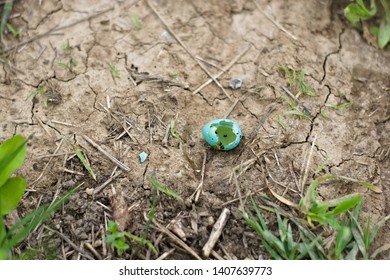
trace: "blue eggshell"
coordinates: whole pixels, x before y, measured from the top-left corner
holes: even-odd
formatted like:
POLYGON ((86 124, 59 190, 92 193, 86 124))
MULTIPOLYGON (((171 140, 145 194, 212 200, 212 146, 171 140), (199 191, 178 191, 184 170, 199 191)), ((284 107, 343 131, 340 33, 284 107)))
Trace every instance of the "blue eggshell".
POLYGON ((238 124, 234 121, 227 119, 217 119, 208 123, 203 127, 202 132, 205 141, 209 144, 214 148, 218 150, 231 150, 238 146, 241 141, 242 137, 242 133, 240 128, 238 124))
POLYGON ((139 155, 140 161, 141 163, 145 162, 146 158, 147 160, 148 154, 146 152, 142 151, 139 155))

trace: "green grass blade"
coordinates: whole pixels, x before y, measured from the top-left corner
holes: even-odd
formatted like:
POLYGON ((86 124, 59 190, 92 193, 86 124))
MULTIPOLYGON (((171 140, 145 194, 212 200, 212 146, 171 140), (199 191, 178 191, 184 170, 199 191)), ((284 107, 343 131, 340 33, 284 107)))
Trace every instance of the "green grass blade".
POLYGON ((152 199, 151 208, 148 214, 148 220, 147 220, 145 228, 143 232, 143 238, 146 239, 152 223, 156 212, 157 202, 158 202, 157 195, 157 190, 153 190, 155 191, 152 191, 152 199))
POLYGON ((160 191, 168 195, 173 197, 178 200, 182 201, 183 199, 175 192, 161 185, 153 178, 149 176, 148 177, 149 181, 153 184, 153 186, 157 188, 160 191))
POLYGON ((93 171, 91 167, 86 159, 80 149, 77 149, 76 152, 75 152, 77 156, 80 160, 88 172, 95 181, 96 181, 96 176, 93 171))
POLYGON ((6 0, 4 4, 3 12, 0 24, 0 36, 2 36, 6 25, 9 18, 10 13, 12 9, 13 4, 13 0, 6 0))
POLYGON ((137 242, 142 245, 146 245, 157 255, 158 253, 156 249, 151 242, 145 239, 132 234, 128 232, 123 232, 125 236, 126 236, 131 239, 137 242))
POLYGON ((340 226, 338 230, 337 236, 336 238, 335 251, 334 255, 335 259, 340 259, 341 255, 341 254, 351 240, 352 239, 352 235, 351 230, 349 227, 345 226, 340 226))
POLYGON ((108 65, 110 70, 114 77, 119 78, 121 77, 119 70, 114 66, 113 65, 109 63, 108 65))
POLYGON ((355 243, 358 249, 362 254, 363 258, 366 259, 368 258, 368 256, 364 240, 363 239, 363 238, 356 227, 352 227, 351 230, 353 237, 355 241, 355 243))
POLYGON ((173 118, 170 123, 170 132, 172 136, 180 142, 184 142, 183 141, 176 131, 175 130, 175 121, 173 118))
POLYGON ((378 222, 372 231, 370 235, 369 241, 369 245, 371 245, 379 230, 385 223, 386 221, 390 219, 390 215, 389 215, 385 217, 378 222))
POLYGON ((139 31, 140 29, 141 31, 142 27, 141 23, 138 17, 137 16, 133 16, 132 19, 135 26, 139 31))
POLYGON ((257 216, 260 222, 262 229, 267 230, 268 230, 268 228, 257 206, 257 205, 254 200, 252 196, 251 197, 251 201, 257 216))
POLYGON ((357 255, 359 251, 358 245, 355 243, 354 243, 352 248, 345 257, 344 259, 347 260, 355 260, 357 259, 357 255))
POLYGON ((20 243, 38 226, 67 201, 79 188, 81 184, 76 187, 57 200, 52 204, 48 206, 43 206, 39 208, 32 213, 28 215, 13 226, 7 234, 5 238, 8 238, 7 243, 10 248, 14 248, 20 243), (15 234, 11 236, 14 232, 15 234))
POLYGON ((263 232, 263 236, 266 242, 273 248, 285 259, 287 259, 288 258, 284 248, 283 244, 271 231, 267 230, 263 232))
POLYGON ((379 28, 378 37, 378 44, 379 48, 383 49, 389 42, 390 40, 390 22, 388 22, 382 21, 379 28))

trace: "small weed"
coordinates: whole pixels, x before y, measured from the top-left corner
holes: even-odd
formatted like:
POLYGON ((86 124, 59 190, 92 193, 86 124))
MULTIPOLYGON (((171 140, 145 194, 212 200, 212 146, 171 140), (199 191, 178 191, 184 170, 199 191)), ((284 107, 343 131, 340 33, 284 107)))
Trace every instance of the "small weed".
POLYGON ((63 68, 67 70, 72 71, 73 67, 77 66, 78 63, 77 60, 72 57, 70 57, 70 59, 68 63, 59 62, 58 65, 63 68))
POLYGON ((296 84, 297 77, 296 75, 296 71, 294 69, 287 67, 282 66, 278 66, 278 69, 283 71, 287 77, 289 84, 290 89, 292 87, 296 84))
POLYGON ((142 25, 138 17, 137 16, 133 16, 132 19, 135 26, 138 30, 141 30, 142 29, 142 25))
MULTIPOLYGON (((363 0, 355 0, 355 2, 348 5, 344 10, 344 14, 351 23, 356 26, 363 21, 367 21, 371 19, 376 15, 378 10, 376 4, 375 0, 370 0, 370 8, 366 7, 366 5, 363 0)), ((376 26, 371 26, 370 29, 371 33, 377 37, 378 43, 379 48, 384 48, 390 41, 390 6, 388 0, 379 0, 382 6, 384 11, 384 17, 380 19, 380 23, 379 28, 376 26)))
POLYGON ((30 98, 32 98, 39 95, 40 96, 41 96, 44 107, 47 107, 48 103, 48 101, 47 90, 43 88, 32 91, 26 98, 27 101, 30 98))
POLYGON ((120 78, 121 76, 119 71, 116 67, 109 63, 108 66, 109 64, 109 68, 113 76, 117 78, 120 78))
POLYGON ((313 226, 313 221, 322 224, 328 224, 337 230, 340 226, 335 217, 346 212, 356 206, 362 199, 362 195, 358 194, 352 194, 336 199, 327 201, 323 201, 317 198, 317 187, 322 182, 336 179, 358 183, 376 192, 380 191, 377 187, 366 182, 342 176, 326 175, 315 179, 309 187, 304 197, 300 200, 299 207, 300 211, 305 214, 309 224, 313 226))
POLYGON ((276 113, 277 119, 278 124, 284 129, 286 129, 286 125, 282 118, 281 117, 278 113, 276 113))
POLYGON ((72 52, 73 48, 70 44, 68 39, 67 42, 63 44, 61 45, 63 46, 61 46, 65 53, 65 54, 70 55, 72 52))
POLYGON ((337 105, 325 104, 326 107, 332 108, 337 110, 340 109, 346 108, 351 106, 352 104, 352 102, 348 102, 343 104, 337 105))
POLYGON ((175 130, 175 120, 173 119, 171 119, 170 126, 170 132, 172 136, 180 142, 183 142, 183 140, 175 130))
MULTIPOLYGON (((277 217, 278 229, 279 236, 274 235, 268 227, 253 198, 251 196, 252 205, 256 213, 256 217, 248 210, 245 212, 249 213, 249 216, 242 214, 243 217, 248 224, 258 233, 261 238, 261 242, 273 259, 299 260, 305 258, 310 255, 318 255, 316 245, 321 236, 315 238, 308 242, 307 239, 300 238, 300 241, 294 241, 293 233, 291 225, 287 219, 282 220, 276 208, 274 211, 277 217)), ((299 231, 300 235, 305 234, 300 228, 299 231)))
POLYGON ((312 119, 308 114, 303 111, 302 111, 296 107, 294 108, 292 108, 294 109, 287 112, 285 113, 298 116, 308 120, 309 120, 311 123, 312 119))
POLYGON ((88 161, 85 157, 81 150, 79 149, 77 149, 75 153, 82 163, 88 172, 95 181, 96 181, 96 176, 93 171, 88 161))
POLYGON ((153 178, 149 176, 148 177, 149 180, 155 188, 164 193, 175 198, 176 199, 182 201, 183 199, 178 194, 171 190, 165 187, 160 184, 153 178))
POLYGON ((21 35, 21 31, 16 31, 14 27, 11 24, 7 23, 6 26, 9 32, 11 32, 12 36, 15 37, 19 37, 21 35))
POLYGON ((296 86, 298 91, 296 95, 296 99, 297 98, 302 94, 306 94, 310 96, 316 96, 316 95, 310 88, 307 84, 305 80, 305 74, 304 69, 301 68, 301 69, 297 71, 291 68, 282 66, 278 66, 278 69, 282 70, 287 77, 287 79, 289 83, 289 87, 292 88, 296 86))
POLYGON ((73 68, 77 66, 78 65, 78 61, 72 56, 72 54, 74 47, 70 45, 69 40, 67 40, 66 43, 62 44, 61 48, 62 48, 66 57, 66 58, 68 61, 69 62, 65 63, 61 61, 57 64, 61 67, 66 70, 68 70, 72 72, 73 68))
POLYGON ((176 73, 170 73, 168 74, 170 78, 174 79, 177 78, 178 74, 176 73))
POLYGON ((105 242, 111 246, 117 253, 120 257, 123 253, 123 252, 130 248, 131 247, 127 244, 126 237, 137 242, 142 245, 146 245, 145 244, 157 254, 157 252, 152 243, 144 239, 127 232, 118 231, 118 227, 116 223, 112 221, 108 221, 108 226, 107 231, 110 233, 105 237, 105 242))

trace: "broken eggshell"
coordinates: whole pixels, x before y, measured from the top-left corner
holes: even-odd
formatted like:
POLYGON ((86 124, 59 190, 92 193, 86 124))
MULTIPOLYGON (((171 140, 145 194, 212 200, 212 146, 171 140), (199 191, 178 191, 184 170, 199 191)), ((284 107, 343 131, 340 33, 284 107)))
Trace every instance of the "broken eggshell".
POLYGON ((231 150, 238 146, 241 141, 242 137, 242 133, 240 128, 238 124, 234 121, 227 119, 217 119, 208 123, 203 127, 202 132, 204 138, 207 143, 217 150, 231 150))

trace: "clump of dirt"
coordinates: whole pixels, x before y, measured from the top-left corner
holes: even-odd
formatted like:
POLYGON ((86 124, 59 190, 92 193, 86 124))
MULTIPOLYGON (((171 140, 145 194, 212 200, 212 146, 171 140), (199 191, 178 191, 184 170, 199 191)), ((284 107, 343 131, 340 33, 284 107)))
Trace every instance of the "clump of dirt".
MULTIPOLYGON (((215 222, 225 207, 232 213, 210 258, 241 259, 269 258, 256 235, 242 218, 239 196, 246 202, 249 194, 264 192, 271 196, 267 187, 297 204, 302 192, 315 177, 325 174, 342 175, 376 184, 384 192, 377 194, 354 185, 352 190, 364 193, 364 211, 372 215, 375 221, 389 214, 390 152, 389 134, 390 54, 388 50, 378 50, 367 44, 359 33, 342 20, 339 6, 332 5, 332 1, 309 2, 305 1, 257 1, 258 6, 251 1, 163 1, 151 1, 155 11, 144 1, 92 1, 87 5, 78 1, 42 1, 33 6, 22 1, 15 3, 11 23, 24 34, 18 39, 8 34, 4 39, 4 49, 8 58, 0 72, 0 142, 16 134, 34 137, 28 144, 27 159, 19 173, 29 180, 28 193, 18 208, 21 218, 39 205, 49 203, 82 182, 81 188, 47 225, 33 234, 20 248, 46 246, 59 249, 54 254, 63 259, 90 258, 119 258, 104 241, 107 221, 124 214, 123 229, 139 236, 144 236, 148 212, 155 206, 155 221, 174 233, 200 256, 215 222), (240 124, 244 137, 240 146, 232 151, 220 152, 212 150, 202 138, 201 129, 205 122, 227 116, 240 124), (306 82, 316 96, 301 94, 299 103, 311 119, 291 115, 287 99, 293 99, 283 88, 289 88, 287 78, 278 66, 304 70, 306 82), (155 191, 148 177, 154 177, 161 185, 181 195, 182 202, 160 192, 154 203, 153 198, 155 191), (76 147, 84 151, 96 176, 95 181, 74 154, 76 147), (303 181, 305 165, 314 140, 308 179, 303 181), (213 81, 195 93, 197 89, 232 63, 218 79, 220 86, 213 81), (124 165, 113 162, 85 139, 89 139, 124 165), (231 90, 228 82, 238 78, 243 80, 242 88, 231 90), (149 155, 143 164, 139 161, 141 151, 149 155), (26 99, 35 90, 42 90, 32 98, 26 99), (349 107, 337 109, 338 105, 352 103, 349 107), (171 122, 178 137, 172 137, 171 122), (62 237, 70 238, 76 249, 62 237), (269 108, 273 108, 268 118, 264 118, 269 108), (195 201, 199 184, 201 192, 195 201), (136 25, 135 16, 142 25, 136 25)), ((195 256, 173 241, 154 223, 145 236, 169 259, 191 259, 195 256)), ((336 187, 320 186, 320 195, 325 199, 335 198, 352 192, 350 184, 341 184, 336 187)), ((135 244, 122 258, 147 259, 159 257, 135 244)), ((376 244, 390 243, 389 236, 381 233, 376 244)), ((272 225, 275 218, 265 213, 266 220, 272 225)), ((380 257, 388 260, 390 254, 385 252, 380 257)))

